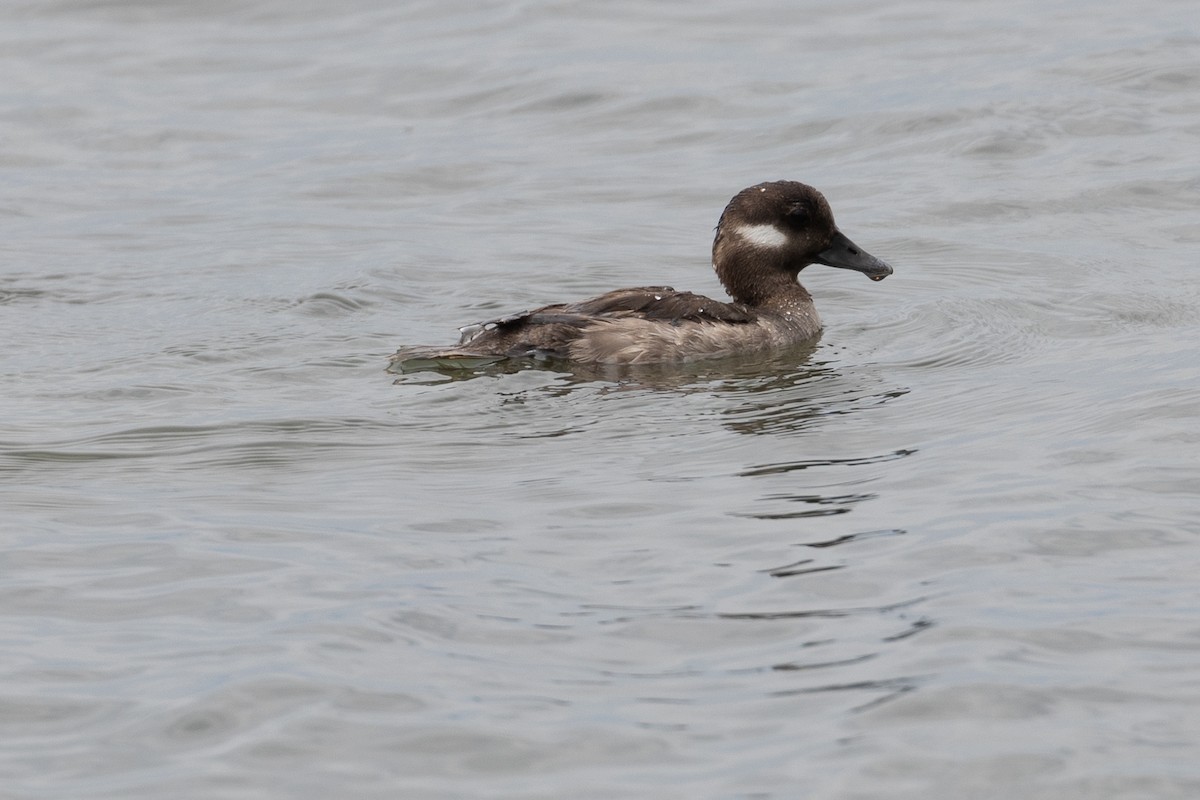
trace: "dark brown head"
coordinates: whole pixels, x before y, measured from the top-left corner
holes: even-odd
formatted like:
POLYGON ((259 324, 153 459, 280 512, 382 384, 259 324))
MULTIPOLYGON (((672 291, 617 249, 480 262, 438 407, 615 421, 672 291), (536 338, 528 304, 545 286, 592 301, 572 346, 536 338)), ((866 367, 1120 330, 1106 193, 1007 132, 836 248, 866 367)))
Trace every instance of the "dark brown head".
POLYGON ((720 218, 713 247, 713 264, 720 280, 735 300, 752 305, 760 305, 789 286, 794 286, 799 271, 810 264, 816 263, 863 272, 873 280, 881 280, 892 273, 892 267, 858 247, 838 230, 828 203, 819 191, 805 184, 792 181, 765 182, 745 189, 732 198, 720 218))

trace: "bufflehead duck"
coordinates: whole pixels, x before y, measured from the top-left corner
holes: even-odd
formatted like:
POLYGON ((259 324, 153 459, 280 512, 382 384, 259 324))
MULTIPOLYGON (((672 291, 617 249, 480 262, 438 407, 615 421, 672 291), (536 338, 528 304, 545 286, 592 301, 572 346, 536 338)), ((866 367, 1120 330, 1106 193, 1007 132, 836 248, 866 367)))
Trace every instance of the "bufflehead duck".
POLYGON ((713 246, 713 265, 719 279, 735 302, 727 303, 664 286, 619 289, 574 303, 552 305, 461 328, 462 340, 454 347, 406 347, 394 354, 391 362, 436 361, 441 366, 453 366, 456 361, 525 356, 561 358, 579 362, 611 364, 649 364, 719 357, 803 342, 818 336, 822 326, 809 292, 797 281, 799 271, 814 263, 860 271, 876 282, 893 273, 892 267, 858 247, 837 229, 828 201, 814 188, 795 181, 774 181, 748 187, 734 196, 720 217, 713 246))

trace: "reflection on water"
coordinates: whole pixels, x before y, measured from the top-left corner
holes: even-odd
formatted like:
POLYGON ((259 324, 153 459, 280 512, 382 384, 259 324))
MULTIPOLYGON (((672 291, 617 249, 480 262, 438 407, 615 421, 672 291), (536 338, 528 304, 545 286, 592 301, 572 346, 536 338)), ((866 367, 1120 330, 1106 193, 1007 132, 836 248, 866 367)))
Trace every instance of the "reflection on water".
MULTIPOLYGON (((608 364, 582 363, 550 358, 488 358, 443 360, 403 360, 390 363, 387 368, 389 372, 420 376, 430 382, 438 382, 430 375, 435 374, 446 380, 462 380, 491 375, 507 374, 526 369, 541 369, 572 376, 578 382, 606 381, 630 388, 665 389, 688 389, 709 381, 761 380, 765 374, 771 375, 805 366, 817 347, 817 340, 785 348, 686 362, 668 362, 652 364, 608 364)), ((399 378, 395 382, 401 385, 416 378, 399 378)), ((777 380, 788 380, 785 374, 777 380)))
POLYGON ((829 516, 848 513, 857 503, 879 497, 871 493, 832 495, 806 494, 791 494, 781 493, 764 495, 763 501, 767 502, 780 500, 791 503, 796 503, 816 507, 796 511, 776 512, 742 513, 734 515, 758 519, 790 519, 829 516))
MULTIPOLYGON (((845 376, 834 361, 813 361, 818 345, 817 341, 788 348, 694 362, 645 365, 582 364, 553 359, 504 359, 483 364, 443 364, 393 365, 388 368, 405 374, 394 381, 398 385, 428 385, 513 374, 528 370, 540 370, 562 378, 527 391, 563 397, 580 388, 604 393, 630 391, 668 391, 686 395, 700 393, 720 400, 733 399, 736 403, 722 407, 727 428, 738 433, 766 435, 803 431, 826 417, 853 414, 905 396, 909 390, 901 387, 881 389, 863 373, 845 376)), ((785 470, 836 462, 813 461, 788 465, 755 467, 741 474, 750 476, 757 470, 785 470)), ((843 463, 871 463, 875 458, 847 459, 843 463)))
POLYGON ((917 451, 913 450, 898 450, 894 452, 858 458, 828 459, 806 460, 794 462, 760 465, 738 473, 744 477, 752 477, 766 475, 781 474, 818 467, 839 466, 859 466, 886 462, 912 455, 917 451))

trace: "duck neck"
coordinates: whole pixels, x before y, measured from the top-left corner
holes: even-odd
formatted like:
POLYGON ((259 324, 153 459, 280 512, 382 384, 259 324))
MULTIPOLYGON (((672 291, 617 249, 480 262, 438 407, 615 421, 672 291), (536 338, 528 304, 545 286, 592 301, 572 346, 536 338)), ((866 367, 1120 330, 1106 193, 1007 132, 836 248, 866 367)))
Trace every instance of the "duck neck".
MULTIPOLYGON (((734 252, 734 258, 714 259, 714 267, 719 279, 731 297, 736 301, 752 307, 783 311, 811 303, 811 295, 797 280, 798 270, 790 269, 783 263, 774 263, 757 259, 737 259, 734 252)), ((726 255, 718 252, 717 256, 726 255)))

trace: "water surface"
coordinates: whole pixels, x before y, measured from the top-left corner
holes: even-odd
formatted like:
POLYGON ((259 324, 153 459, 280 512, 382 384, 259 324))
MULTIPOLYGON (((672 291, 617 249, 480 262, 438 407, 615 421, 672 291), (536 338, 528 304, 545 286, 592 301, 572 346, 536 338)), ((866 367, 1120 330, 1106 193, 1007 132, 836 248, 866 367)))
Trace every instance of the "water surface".
POLYGON ((5 797, 810 798, 1191 798, 1197 796, 1200 514, 1197 243, 1200 38, 1190 3, 778 3, 351 3, 58 1, 9 3, 0 12, 0 162, 4 170, 0 281, 0 496, 5 553, 0 581, 0 765, 5 797), (850 237, 897 267, 885 283, 815 266, 803 274, 828 327, 811 347, 674 370, 490 369, 468 378, 383 371, 398 345, 454 341, 458 325, 623 285, 659 284, 719 295, 707 258, 717 214, 737 189, 781 177, 822 188, 850 237))

